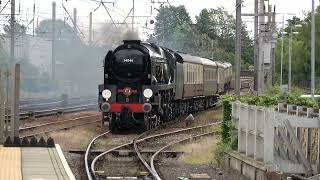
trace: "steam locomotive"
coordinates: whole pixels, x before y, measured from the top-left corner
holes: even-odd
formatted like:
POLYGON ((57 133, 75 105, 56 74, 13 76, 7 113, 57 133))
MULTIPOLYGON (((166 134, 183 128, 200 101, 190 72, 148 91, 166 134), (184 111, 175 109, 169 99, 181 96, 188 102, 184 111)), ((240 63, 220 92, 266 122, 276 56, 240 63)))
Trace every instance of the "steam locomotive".
POLYGON ((167 48, 158 46, 154 44, 135 40, 125 40, 123 44, 119 46, 113 51, 109 51, 106 56, 104 62, 104 83, 99 86, 99 104, 102 114, 102 123, 109 121, 109 129, 115 133, 123 130, 135 128, 146 130, 153 128, 164 122, 169 121, 181 115, 200 111, 214 106, 217 101, 218 95, 229 89, 232 76, 232 67, 230 63, 224 62, 214 61, 207 59, 173 51, 167 48))

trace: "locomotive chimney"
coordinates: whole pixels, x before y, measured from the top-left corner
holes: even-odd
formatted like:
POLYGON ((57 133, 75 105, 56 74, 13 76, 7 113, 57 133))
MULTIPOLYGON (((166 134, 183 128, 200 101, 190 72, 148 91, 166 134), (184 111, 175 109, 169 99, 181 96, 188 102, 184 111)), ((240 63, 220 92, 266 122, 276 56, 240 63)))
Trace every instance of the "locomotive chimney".
POLYGON ((141 41, 139 37, 138 32, 132 31, 127 31, 127 32, 124 36, 124 41, 123 39, 124 44, 131 43, 138 43, 138 45, 141 41))

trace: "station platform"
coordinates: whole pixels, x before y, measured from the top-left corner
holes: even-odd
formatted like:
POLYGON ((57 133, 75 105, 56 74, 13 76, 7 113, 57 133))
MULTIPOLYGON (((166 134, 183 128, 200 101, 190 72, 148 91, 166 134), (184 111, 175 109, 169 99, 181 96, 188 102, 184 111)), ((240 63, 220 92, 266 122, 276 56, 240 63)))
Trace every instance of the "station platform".
POLYGON ((71 171, 61 150, 60 145, 56 144, 55 148, 29 147, 6 147, 0 146, 0 180, 36 180, 75 180, 75 178, 71 171))

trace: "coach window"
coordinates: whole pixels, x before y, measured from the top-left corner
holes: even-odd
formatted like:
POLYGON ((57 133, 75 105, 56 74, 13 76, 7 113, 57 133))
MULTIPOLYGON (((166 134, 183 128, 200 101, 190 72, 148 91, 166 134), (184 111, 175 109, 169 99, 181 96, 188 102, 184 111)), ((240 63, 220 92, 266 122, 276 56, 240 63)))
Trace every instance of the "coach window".
POLYGON ((189 75, 188 81, 188 85, 191 81, 191 68, 189 63, 188 65, 188 77, 189 75))
POLYGON ((194 66, 194 78, 193 82, 196 83, 197 77, 197 68, 198 67, 194 66))
POLYGON ((187 64, 184 65, 185 77, 185 81, 183 82, 187 83, 188 81, 188 73, 187 64))
POLYGON ((191 65, 187 64, 187 70, 188 78, 187 83, 189 84, 191 79, 190 70, 190 66, 191 65))
POLYGON ((198 77, 197 82, 200 83, 201 77, 201 73, 200 75, 201 69, 198 65, 198 77))
POLYGON ((194 84, 194 67, 195 66, 191 65, 192 69, 191 67, 192 72, 191 83, 194 84))
POLYGON ((196 72, 196 83, 200 82, 199 81, 199 77, 200 79, 199 74, 199 68, 200 67, 196 66, 197 71, 196 72))
POLYGON ((189 64, 190 68, 189 66, 190 70, 190 79, 189 83, 191 84, 192 82, 192 66, 190 65, 189 64))
POLYGON ((187 77, 187 81, 186 84, 188 84, 190 80, 190 75, 189 68, 189 64, 186 64, 187 77))
POLYGON ((205 80, 209 79, 207 78, 208 76, 208 71, 206 70, 205 69, 204 78, 205 80))
POLYGON ((194 79, 195 83, 196 85, 198 81, 198 68, 199 67, 195 66, 195 81, 194 79))
POLYGON ((203 69, 204 68, 200 67, 199 74, 200 77, 199 82, 200 84, 203 80, 203 69))
POLYGON ((211 77, 213 81, 214 79, 214 69, 211 69, 211 77))

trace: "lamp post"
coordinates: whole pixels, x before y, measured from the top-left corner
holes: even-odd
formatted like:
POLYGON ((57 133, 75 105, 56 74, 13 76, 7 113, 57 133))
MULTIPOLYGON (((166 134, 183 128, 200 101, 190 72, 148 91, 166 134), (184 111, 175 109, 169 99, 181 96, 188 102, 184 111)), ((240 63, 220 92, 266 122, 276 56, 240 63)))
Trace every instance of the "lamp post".
POLYGON ((296 26, 291 26, 290 28, 289 41, 289 54, 288 69, 288 91, 290 94, 291 88, 291 83, 292 75, 291 71, 292 67, 292 38, 293 34, 298 34, 298 32, 292 32, 293 28, 294 27, 301 27, 301 25, 294 25, 296 26))
POLYGON ((312 99, 314 99, 315 89, 315 4, 314 0, 312 0, 312 5, 311 22, 311 93, 312 99))
POLYGON ((284 32, 284 16, 285 14, 290 15, 294 15, 296 14, 283 13, 282 16, 282 21, 281 36, 281 54, 280 69, 280 89, 282 94, 283 92, 283 62, 284 54, 283 56, 284 52, 284 34, 285 36, 286 32, 284 32))
POLYGON ((282 24, 281 37, 281 54, 280 69, 280 89, 282 94, 283 92, 282 88, 283 84, 283 61, 284 45, 284 30, 283 32, 284 28, 284 14, 283 16, 282 24))

